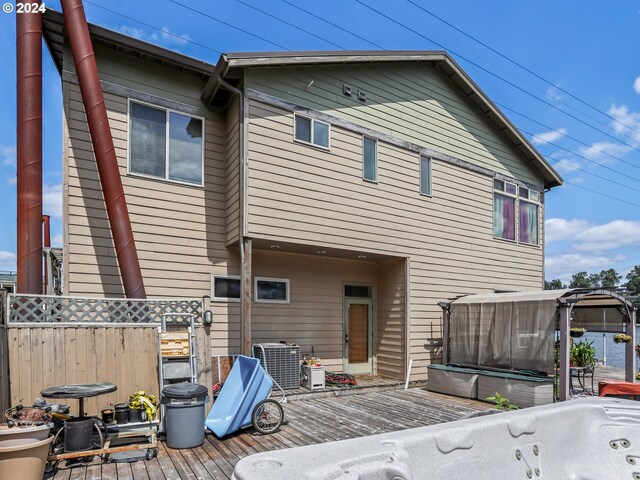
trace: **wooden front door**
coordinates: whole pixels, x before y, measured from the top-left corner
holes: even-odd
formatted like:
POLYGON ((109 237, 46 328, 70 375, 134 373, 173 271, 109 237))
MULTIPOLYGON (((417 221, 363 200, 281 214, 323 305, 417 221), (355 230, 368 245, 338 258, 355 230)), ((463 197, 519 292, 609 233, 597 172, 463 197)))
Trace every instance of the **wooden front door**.
POLYGON ((345 299, 344 326, 344 344, 343 364, 345 373, 372 373, 372 299, 345 299))

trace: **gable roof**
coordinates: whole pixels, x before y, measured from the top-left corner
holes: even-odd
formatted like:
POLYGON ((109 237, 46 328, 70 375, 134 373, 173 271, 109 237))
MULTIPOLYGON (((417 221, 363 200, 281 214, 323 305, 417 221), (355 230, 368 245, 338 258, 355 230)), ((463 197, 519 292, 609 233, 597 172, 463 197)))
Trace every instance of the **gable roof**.
POLYGON ((401 63, 433 63, 481 112, 533 166, 544 177, 544 185, 549 188, 561 185, 563 181, 561 177, 531 143, 451 57, 446 51, 423 51, 363 50, 361 51, 325 51, 263 52, 245 52, 222 54, 203 92, 202 99, 204 103, 213 106, 225 104, 228 100, 230 93, 219 82, 220 77, 232 82, 241 77, 240 71, 246 68, 354 64, 374 63, 378 64, 401 63))
MULTIPOLYGON (((139 56, 160 64, 201 76, 208 79, 202 93, 202 102, 211 107, 227 105, 231 93, 218 82, 221 77, 232 84, 239 84, 243 69, 248 68, 323 65, 332 65, 408 63, 431 63, 445 75, 480 111, 532 165, 543 176, 545 187, 549 188, 562 185, 563 180, 560 176, 531 143, 511 122, 478 86, 445 51, 403 50, 307 51, 272 52, 239 52, 222 54, 215 65, 207 63, 93 24, 89 24, 89 31, 94 42, 115 50, 139 56)), ((58 70, 62 72, 62 55, 66 30, 62 13, 48 9, 43 16, 43 36, 58 70)))

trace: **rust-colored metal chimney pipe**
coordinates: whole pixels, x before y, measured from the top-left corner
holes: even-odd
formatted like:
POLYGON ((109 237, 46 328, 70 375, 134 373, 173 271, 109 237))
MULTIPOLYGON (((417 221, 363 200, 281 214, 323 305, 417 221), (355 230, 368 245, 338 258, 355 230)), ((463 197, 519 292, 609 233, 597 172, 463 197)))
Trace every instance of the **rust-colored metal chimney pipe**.
POLYGON ((29 294, 41 294, 43 285, 42 258, 42 63, 42 25, 40 13, 16 14, 17 118, 17 284, 17 292, 29 294))
POLYGON ((99 78, 95 56, 83 7, 81 0, 61 0, 64 17, 87 118, 108 215, 125 292, 126 298, 146 298, 146 295, 126 202, 99 78))

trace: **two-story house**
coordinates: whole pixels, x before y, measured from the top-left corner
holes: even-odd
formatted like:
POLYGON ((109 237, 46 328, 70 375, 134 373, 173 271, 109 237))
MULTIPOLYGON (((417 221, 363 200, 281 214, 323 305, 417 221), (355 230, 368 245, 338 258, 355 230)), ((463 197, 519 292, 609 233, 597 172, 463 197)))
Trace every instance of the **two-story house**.
MULTIPOLYGON (((313 351, 330 370, 404 378, 409 358, 413 360, 413 378, 425 378, 427 364, 438 358, 442 340, 441 310, 436 303, 462 294, 543 288, 544 192, 563 181, 528 141, 445 52, 407 51, 280 52, 224 54, 214 66, 94 25, 91 32, 146 289, 150 297, 212 297, 212 353, 239 353, 246 342, 285 341, 299 343, 304 353, 313 351)), ((70 295, 122 297, 123 290, 74 67, 60 13, 44 14, 45 39, 62 78, 64 110, 63 176, 65 291, 70 295)))

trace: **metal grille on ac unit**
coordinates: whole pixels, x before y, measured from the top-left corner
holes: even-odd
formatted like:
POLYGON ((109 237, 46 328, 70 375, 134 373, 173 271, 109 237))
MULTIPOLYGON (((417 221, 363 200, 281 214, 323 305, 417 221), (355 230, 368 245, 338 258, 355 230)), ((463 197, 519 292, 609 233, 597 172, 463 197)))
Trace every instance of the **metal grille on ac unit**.
POLYGON ((296 345, 287 345, 276 343, 253 344, 253 356, 258 359, 265 370, 282 389, 293 389, 300 387, 300 347, 296 345))

